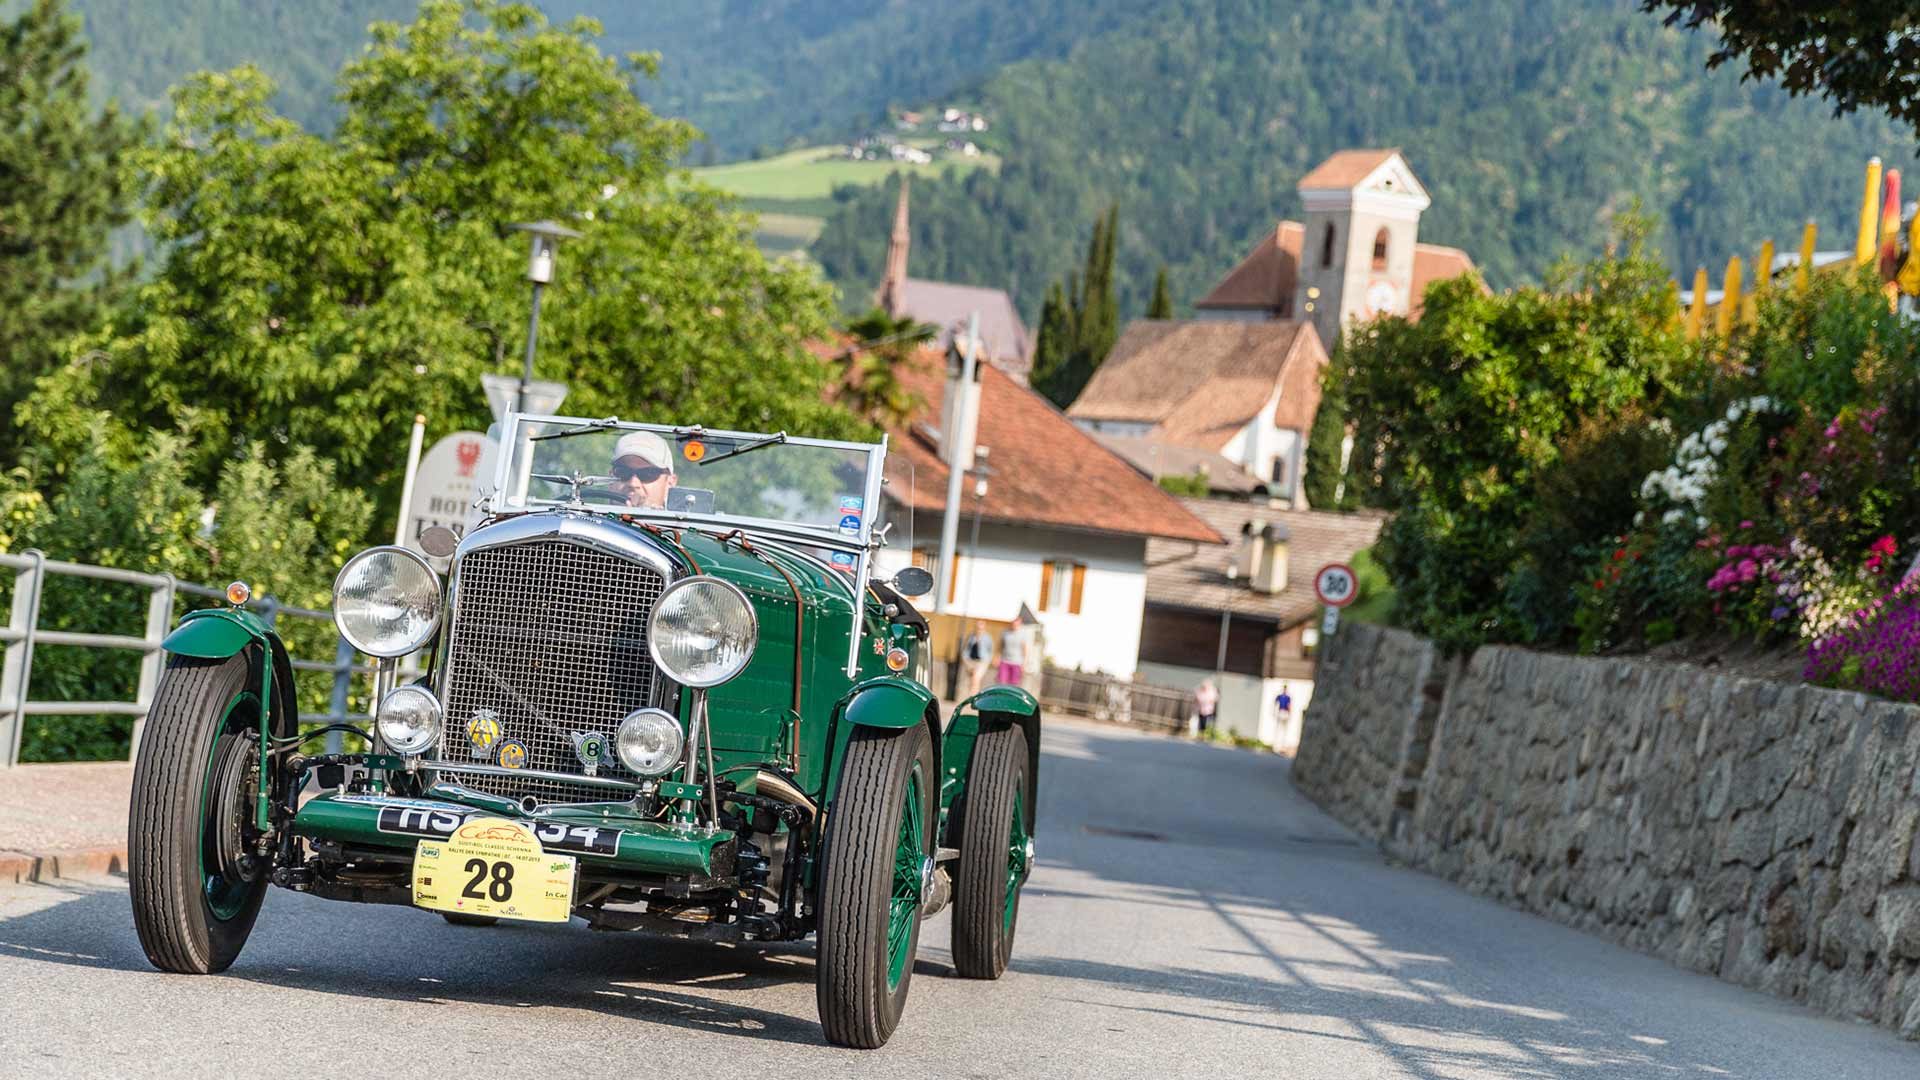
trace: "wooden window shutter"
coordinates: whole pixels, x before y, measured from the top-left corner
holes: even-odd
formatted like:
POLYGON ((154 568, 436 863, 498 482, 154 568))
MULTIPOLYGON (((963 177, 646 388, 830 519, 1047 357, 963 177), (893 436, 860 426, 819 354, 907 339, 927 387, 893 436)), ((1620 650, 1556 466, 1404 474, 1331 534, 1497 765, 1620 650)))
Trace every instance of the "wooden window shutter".
POLYGON ((1076 615, 1081 611, 1086 571, 1086 565, 1075 563, 1071 569, 1071 588, 1069 602, 1069 612, 1076 615))
POLYGON ((948 576, 947 603, 954 604, 957 593, 957 582, 959 571, 959 551, 952 553, 948 576))
POLYGON ((1039 609, 1043 611, 1048 610, 1052 583, 1054 564, 1050 559, 1041 563, 1041 579, 1039 597, 1039 609))

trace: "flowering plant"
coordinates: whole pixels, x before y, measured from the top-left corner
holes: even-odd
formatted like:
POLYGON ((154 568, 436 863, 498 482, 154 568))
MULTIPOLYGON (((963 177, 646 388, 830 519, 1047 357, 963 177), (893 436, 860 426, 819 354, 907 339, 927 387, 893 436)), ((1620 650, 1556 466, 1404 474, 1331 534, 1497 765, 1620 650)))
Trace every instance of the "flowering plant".
MULTIPOLYGON (((1691 524, 1697 533, 1708 529, 1707 499, 1720 473, 1722 456, 1726 453, 1734 427, 1747 417, 1773 411, 1775 402, 1764 395, 1732 401, 1723 415, 1681 441, 1670 466, 1649 474, 1640 485, 1640 498, 1648 510, 1663 510, 1659 520, 1662 525, 1691 524)), ((1646 511, 1635 522, 1642 523, 1646 511)))
POLYGON ((1853 612, 1833 632, 1813 642, 1809 648, 1805 679, 1838 688, 1863 690, 1898 700, 1920 701, 1920 575, 1908 575, 1890 593, 1853 612))
POLYGON ((1849 405, 1824 423, 1807 415, 1782 435, 1785 447, 1774 500, 1784 527, 1816 548, 1833 556, 1865 551, 1877 574, 1894 552, 1869 548, 1886 537, 1889 512, 1895 500, 1889 481, 1887 436, 1883 423, 1887 410, 1883 407, 1859 409, 1849 405))

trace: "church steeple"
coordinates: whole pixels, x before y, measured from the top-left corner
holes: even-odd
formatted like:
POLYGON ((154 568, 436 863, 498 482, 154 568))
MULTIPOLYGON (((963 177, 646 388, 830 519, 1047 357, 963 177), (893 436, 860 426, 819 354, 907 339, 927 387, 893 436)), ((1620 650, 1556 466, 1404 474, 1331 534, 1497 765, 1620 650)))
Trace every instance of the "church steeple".
POLYGON ((902 174, 893 228, 889 242, 883 279, 876 293, 876 303, 891 316, 898 318, 903 314, 904 298, 910 242, 909 213, 909 191, 910 177, 902 174))

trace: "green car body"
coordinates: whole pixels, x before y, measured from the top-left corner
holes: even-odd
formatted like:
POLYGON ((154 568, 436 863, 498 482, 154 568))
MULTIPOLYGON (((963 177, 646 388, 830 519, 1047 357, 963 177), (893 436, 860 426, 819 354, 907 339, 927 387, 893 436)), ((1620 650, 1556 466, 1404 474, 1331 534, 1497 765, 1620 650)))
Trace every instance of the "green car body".
MULTIPOLYGON (((423 650, 419 685, 443 711, 432 747, 406 755, 378 742, 364 754, 301 754, 288 654, 270 627, 241 608, 192 612, 163 643, 183 673, 234 664, 230 697, 267 703, 250 711, 194 705, 225 732, 208 753, 198 830, 205 895, 216 899, 272 884, 335 900, 413 904, 412 862, 422 842, 442 841, 478 817, 527 824, 545 851, 575 858, 572 914, 597 929, 636 929, 720 940, 792 940, 825 931, 821 913, 854 893, 825 869, 836 844, 853 851, 852 809, 872 817, 874 770, 848 763, 882 761, 891 738, 932 764, 906 766, 906 798, 880 828, 897 830, 889 921, 884 993, 903 999, 917 923, 955 898, 964 855, 973 878, 1005 876, 1005 911, 979 914, 968 933, 1004 916, 1005 940, 970 944, 966 974, 996 978, 1006 961, 1018 888, 1030 870, 1040 735, 1038 703, 1022 689, 994 686, 945 714, 927 683, 930 629, 900 593, 829 558, 808 534, 615 512, 573 501, 493 514, 462 537, 440 586, 443 617, 423 650), (691 578, 718 580, 744 595, 756 630, 750 657, 733 677, 703 690, 678 684, 643 654, 661 588, 691 578), (686 743, 675 769, 657 776, 633 774, 612 751, 622 711, 659 708, 676 717, 686 743), (1013 818, 965 853, 963 824, 982 776, 1013 791, 1013 818), (253 747, 248 782, 231 797, 218 785, 228 757, 253 747), (977 760, 984 745, 997 755, 991 768, 977 760), (580 749, 599 735, 600 759, 580 749)), ((822 972, 821 1007, 829 1038, 850 1046, 880 1045, 899 1012, 854 1022, 822 972)), ((206 970, 149 941, 136 865, 136 919, 154 962, 171 970, 206 970)), ((165 810, 142 805, 143 778, 136 776, 135 822, 165 810)), ((235 903, 212 904, 205 919, 215 929, 235 903)), ((142 770, 157 747, 142 745, 142 770)))

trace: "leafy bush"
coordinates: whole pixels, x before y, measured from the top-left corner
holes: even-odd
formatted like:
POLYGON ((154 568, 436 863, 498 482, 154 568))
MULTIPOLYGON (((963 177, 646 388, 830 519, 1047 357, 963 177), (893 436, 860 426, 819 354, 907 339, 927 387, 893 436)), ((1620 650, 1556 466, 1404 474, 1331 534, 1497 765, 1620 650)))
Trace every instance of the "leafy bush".
MULTIPOLYGON (((1455 650, 1489 642, 1558 638, 1562 628, 1542 614, 1564 590, 1540 575, 1555 557, 1538 554, 1567 537, 1540 523, 1542 484, 1555 497, 1553 474, 1566 466, 1563 449, 1581 438, 1604 442, 1594 425, 1655 405, 1680 379, 1691 354, 1675 326, 1665 268, 1645 248, 1646 223, 1628 218, 1615 248, 1584 266, 1560 271, 1547 286, 1491 295, 1471 276, 1431 286, 1418 324, 1392 316, 1351 328, 1342 343, 1339 382, 1357 429, 1352 472, 1395 512, 1376 549, 1399 592, 1395 620, 1455 650)), ((1611 479, 1623 495, 1585 515, 1616 531, 1631 523, 1629 478, 1618 470, 1611 479)), ((1587 457, 1586 472, 1606 468, 1600 458, 1587 457)))
MULTIPOLYGON (((53 558, 147 572, 170 572, 182 581, 218 584, 237 579, 248 582, 256 596, 271 595, 296 606, 325 608, 329 603, 332 577, 368 530, 373 506, 365 494, 337 485, 331 469, 306 448, 294 448, 282 466, 271 465, 257 444, 226 465, 211 499, 190 483, 188 458, 173 435, 157 434, 138 456, 120 456, 96 428, 86 453, 75 460, 51 505, 8 539, 12 549, 37 547, 53 558)), ((30 695, 37 700, 132 700, 140 661, 134 652, 48 647, 36 649, 30 695)), ((43 628, 127 634, 141 631, 149 594, 142 588, 50 575, 43 592, 40 624, 43 628)), ((127 717, 32 717, 22 734, 22 758, 28 760, 84 760, 125 756, 132 723, 127 717)), ((334 636, 327 626, 287 620, 279 627, 294 655, 331 660, 334 636)), ((302 708, 318 711, 325 707, 327 687, 315 681, 302 686, 302 708)), ((176 609, 205 605, 181 596, 176 609)))

